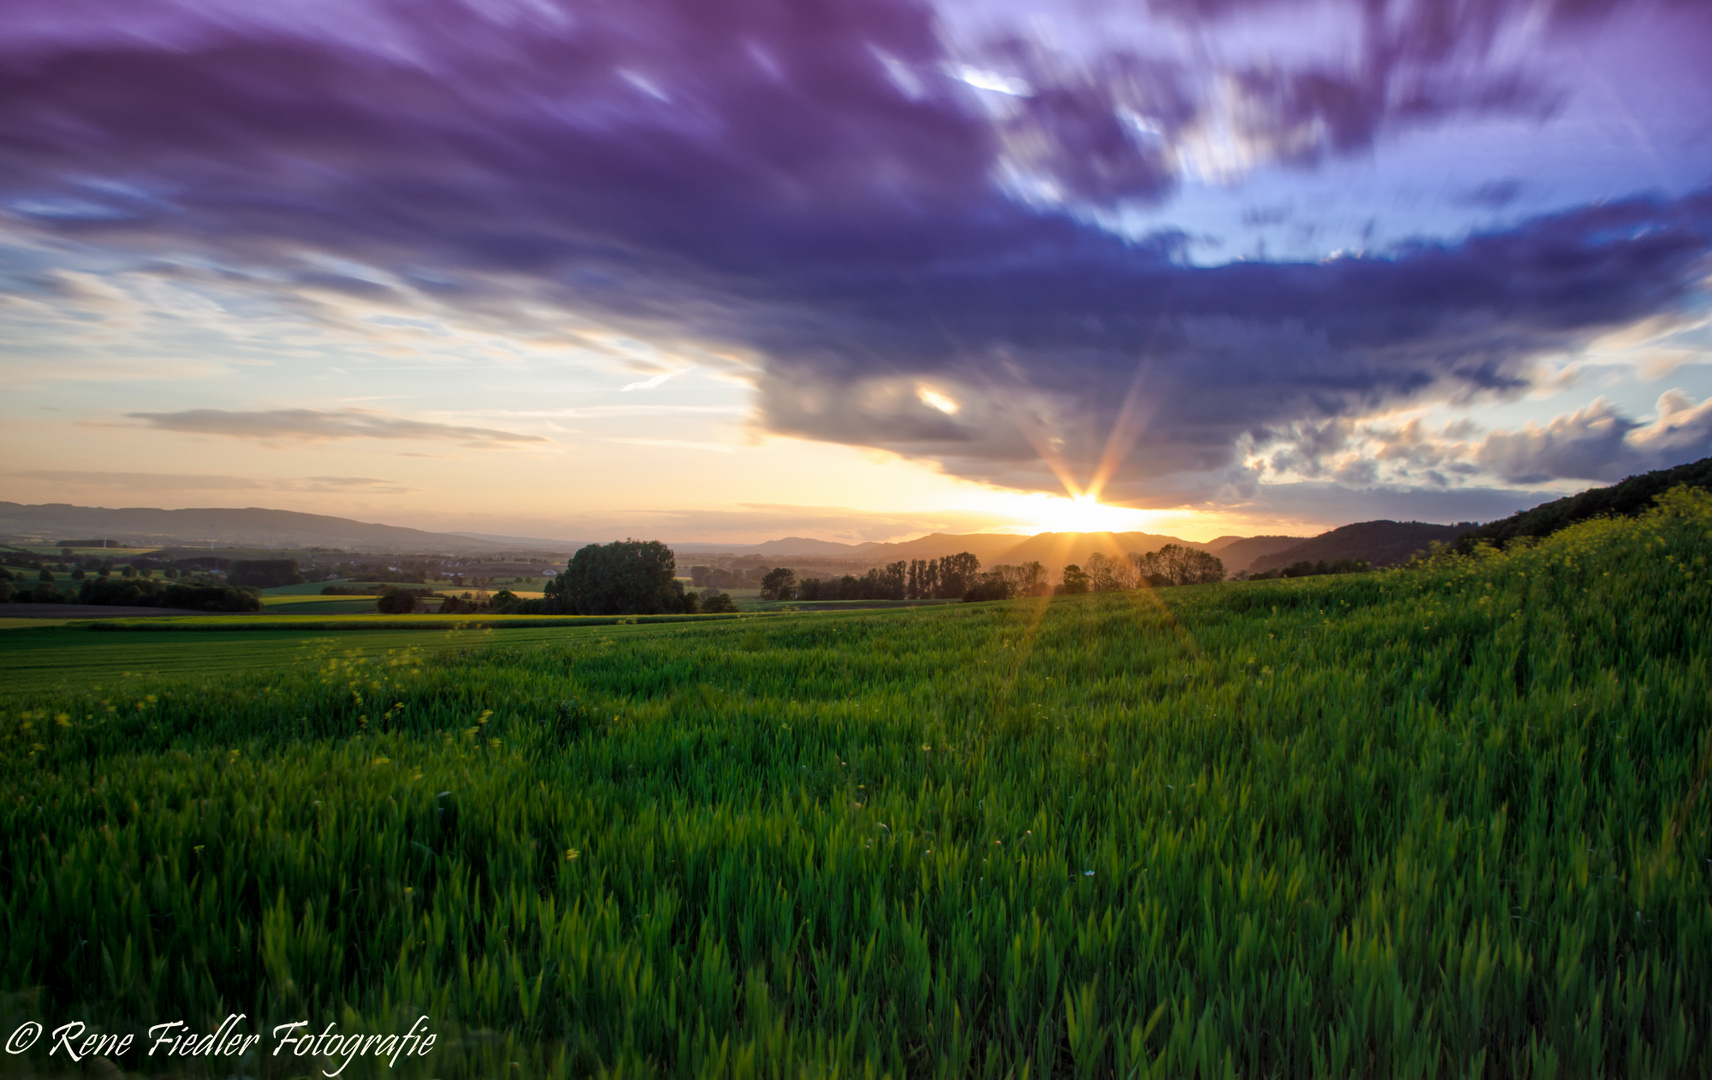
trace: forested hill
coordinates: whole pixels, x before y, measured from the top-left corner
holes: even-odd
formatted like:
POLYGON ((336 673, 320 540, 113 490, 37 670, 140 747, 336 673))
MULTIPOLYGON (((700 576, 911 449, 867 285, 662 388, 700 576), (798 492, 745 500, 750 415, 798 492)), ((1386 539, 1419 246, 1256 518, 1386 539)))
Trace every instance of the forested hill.
POLYGON ((1284 550, 1256 559, 1249 569, 1255 573, 1284 568, 1301 561, 1315 562, 1342 559, 1360 559, 1375 567, 1403 562, 1416 552, 1426 550, 1432 542, 1453 543, 1466 531, 1473 527, 1471 523, 1448 525, 1377 520, 1346 525, 1301 542, 1284 550))
MULTIPOLYGON (((266 508, 205 508, 185 509, 84 507, 65 504, 29 505, 0 501, 0 536, 39 543, 55 543, 64 538, 110 538, 117 544, 154 546, 218 544, 222 547, 240 546, 327 547, 356 551, 459 553, 517 550, 527 544, 364 522, 332 516, 266 508)), ((580 542, 560 542, 570 551, 582 546, 580 542)))
POLYGON ((1276 535, 1263 535, 1250 537, 1225 536, 1199 546, 1221 560, 1228 574, 1248 572, 1258 560, 1306 542, 1308 538, 1276 535))
POLYGON ((1576 495, 1555 500, 1469 530, 1463 534, 1458 546, 1466 551, 1483 539, 1501 547, 1517 537, 1543 537, 1577 522, 1604 515, 1632 517, 1649 508, 1656 496, 1680 484, 1712 491, 1712 456, 1686 464, 1629 477, 1611 486, 1589 489, 1576 495))

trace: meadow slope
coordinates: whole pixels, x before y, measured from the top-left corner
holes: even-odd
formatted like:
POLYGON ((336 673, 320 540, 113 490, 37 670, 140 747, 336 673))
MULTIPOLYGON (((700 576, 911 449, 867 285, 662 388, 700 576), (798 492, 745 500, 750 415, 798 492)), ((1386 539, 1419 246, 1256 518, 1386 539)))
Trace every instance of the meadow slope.
MULTIPOLYGON (((129 1029, 180 1017, 211 1029, 229 1011, 388 1032, 427 1012, 443 1042, 419 1075, 1404 1077, 1703 1076, 1712 1070, 1712 812, 1708 805, 1712 504, 1686 493, 1642 520, 1585 523, 1532 548, 1381 573, 960 607, 574 631, 432 655, 409 647, 344 655, 335 640, 268 670, 122 680, 0 697, 0 1022, 35 1014, 129 1029)), ((303 1062, 262 1056, 236 1070, 252 1076, 305 1075, 303 1062)), ((359 1059, 342 1076, 383 1074, 359 1059)))

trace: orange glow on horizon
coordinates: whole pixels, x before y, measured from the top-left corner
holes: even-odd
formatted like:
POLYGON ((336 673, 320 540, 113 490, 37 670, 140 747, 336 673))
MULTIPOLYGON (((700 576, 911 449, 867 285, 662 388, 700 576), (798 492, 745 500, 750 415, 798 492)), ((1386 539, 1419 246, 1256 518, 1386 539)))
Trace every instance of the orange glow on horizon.
POLYGON ((1017 520, 1017 528, 1033 533, 1045 532, 1088 533, 1153 531, 1160 513, 1103 504, 1092 494, 1077 494, 1070 497, 1038 494, 1014 496, 1003 501, 1009 504, 1006 508, 1017 520))

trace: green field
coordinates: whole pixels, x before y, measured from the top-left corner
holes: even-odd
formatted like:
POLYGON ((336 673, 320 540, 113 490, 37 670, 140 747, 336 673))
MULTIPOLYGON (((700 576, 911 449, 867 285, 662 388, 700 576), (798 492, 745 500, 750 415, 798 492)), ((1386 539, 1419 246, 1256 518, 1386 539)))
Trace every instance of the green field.
POLYGON ((16 620, 18 631, 0 636, 0 694, 105 684, 122 686, 147 676, 253 672, 286 668, 330 656, 344 658, 387 656, 399 651, 430 654, 467 651, 497 644, 516 645, 563 641, 567 633, 594 631, 621 636, 731 618, 727 616, 633 618, 542 616, 386 616, 370 615, 327 618, 251 616, 147 617, 93 621, 16 620))
MULTIPOLYGON (((108 547, 93 547, 79 546, 73 547, 74 557, 80 558, 91 557, 123 559, 152 554, 160 550, 160 547, 121 547, 116 545, 108 547)), ((33 555, 51 558, 59 557, 62 553, 62 548, 50 544, 9 545, 9 552, 27 552, 33 555)))
POLYGON ((372 594, 378 594, 386 585, 378 583, 365 583, 349 579, 335 579, 319 581, 305 582, 292 585, 280 586, 259 590, 265 602, 284 597, 305 597, 320 598, 324 588, 331 586, 347 588, 362 586, 372 588, 372 594))
MULTIPOLYGON (((174 1018, 211 1030, 227 1012, 386 1034, 427 1013, 442 1043, 428 1064, 353 1062, 342 1076, 1578 1077, 1701 1077, 1712 1073, 1712 644, 1712 504, 1688 497, 1641 522, 1589 522, 1531 548, 1411 570, 980 605, 680 622, 427 632, 17 630, 1 636, 0 791, 0 1027, 37 1014, 133 1030, 174 1018), (31 675, 30 657, 59 664, 57 689, 31 675)), ((316 1076, 338 1064, 261 1055, 219 1075, 316 1076)), ((54 1069, 41 1047, 7 1066, 54 1069)), ((169 1068, 133 1053, 126 1071, 169 1068)))
POLYGON ((375 611, 377 596, 322 596, 317 594, 305 595, 263 595, 263 611, 298 615, 351 614, 375 611))

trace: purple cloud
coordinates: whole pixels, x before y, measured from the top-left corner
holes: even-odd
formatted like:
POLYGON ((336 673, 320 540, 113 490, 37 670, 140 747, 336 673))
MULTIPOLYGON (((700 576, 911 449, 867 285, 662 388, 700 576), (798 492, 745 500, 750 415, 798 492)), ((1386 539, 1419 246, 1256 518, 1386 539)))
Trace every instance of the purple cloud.
MULTIPOLYGON (((1412 4, 1364 24, 1350 63, 1308 57, 1280 68, 1236 60, 1217 72, 1116 48, 1069 66, 1013 40, 981 44, 1006 101, 987 101, 936 31, 934 10, 911 0, 866 3, 654 0, 623 3, 415 2, 137 5, 108 0, 0 1, 0 203, 16 232, 173 257, 189 254, 284 289, 318 287, 378 295, 394 286, 326 271, 323 255, 370 267, 444 302, 482 308, 511 291, 635 333, 749 347, 760 358, 759 413, 773 430, 927 457, 962 475, 1031 488, 1111 470, 1113 495, 1165 502, 1253 481, 1241 449, 1291 425, 1320 423, 1431 390, 1519 388, 1534 355, 1680 303, 1712 241, 1709 198, 1615 200, 1451 242, 1314 263, 1187 266, 1180 233, 1125 239, 1091 224, 1085 210, 1165 199, 1181 176, 1180 141, 1208 119, 1207 76, 1225 76, 1251 106, 1241 136, 1254 152, 1301 165, 1364 150, 1391 131, 1469 112, 1537 114, 1556 92, 1498 54, 1500 30, 1535 7, 1518 3, 1412 4)), ((1213 23, 1265 6, 1256 0, 1167 4, 1179 20, 1213 23)), ((1618 4, 1542 5, 1563 33, 1618 4)))
POLYGON ((1638 200, 1543 218, 1506 232, 1474 236, 1457 245, 1426 245, 1386 257, 1343 258, 1315 264, 1234 264, 1213 268, 1182 267, 1165 251, 1118 243, 1036 246, 1026 266, 955 264, 874 289, 836 332, 811 337, 760 336, 769 363, 761 384, 763 405, 776 428, 940 458, 962 473, 1007 483, 1021 482, 1014 469, 1042 473, 1040 440, 1022 438, 1031 417, 1075 475, 1089 477, 1131 400, 1150 406, 1116 493, 1143 498, 1170 474, 1205 474, 1204 484, 1222 485, 1244 438, 1265 443, 1290 424, 1348 416, 1434 388, 1504 390, 1523 386, 1531 359, 1603 327, 1620 325, 1681 301, 1712 242, 1712 199, 1704 196, 1669 204, 1638 200), (909 393, 884 389, 926 379, 961 403, 949 416, 909 393))

